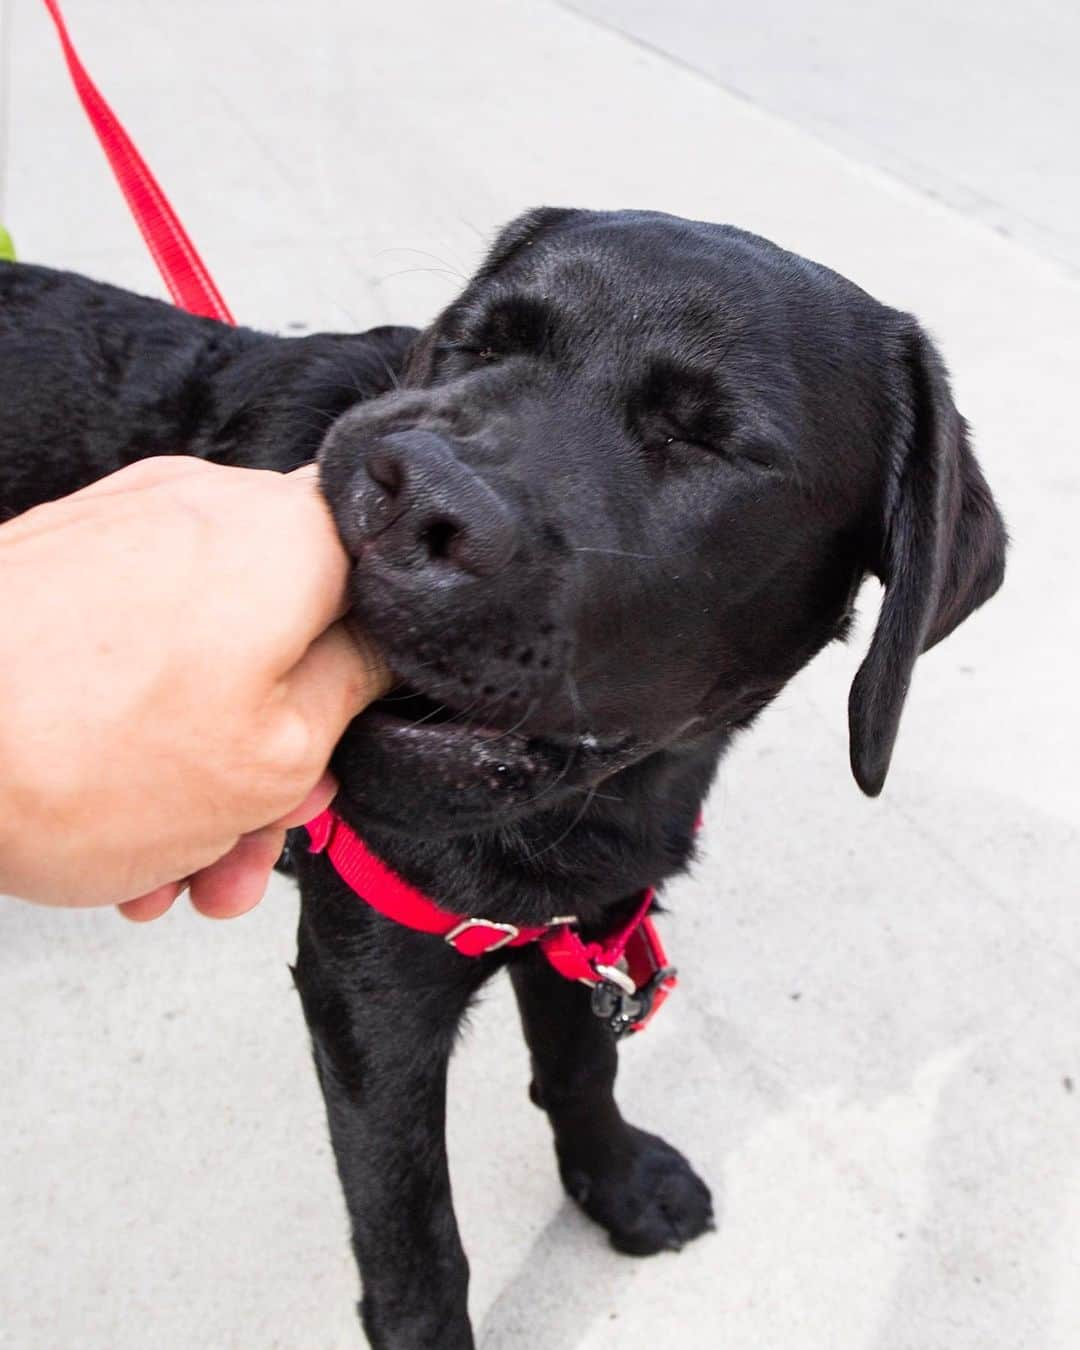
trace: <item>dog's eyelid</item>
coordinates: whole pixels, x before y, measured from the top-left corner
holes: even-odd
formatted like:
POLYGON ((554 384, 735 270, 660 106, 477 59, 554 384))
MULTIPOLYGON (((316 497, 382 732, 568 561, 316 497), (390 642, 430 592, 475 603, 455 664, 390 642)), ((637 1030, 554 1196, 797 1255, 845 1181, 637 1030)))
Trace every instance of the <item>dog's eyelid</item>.
POLYGON ((441 346, 440 350, 450 353, 460 353, 472 355, 486 355, 491 356, 496 354, 491 344, 480 341, 463 338, 459 340, 447 342, 441 346))
POLYGON ((498 361, 502 354, 489 344, 463 339, 459 340, 447 340, 434 346, 436 353, 442 356, 456 356, 472 358, 484 364, 492 364, 498 361))
POLYGON ((728 438, 728 454, 733 459, 743 461, 757 469, 768 472, 777 473, 791 465, 792 455, 782 438, 772 438, 759 433, 744 434, 740 435, 736 434, 728 438))
POLYGON ((646 447, 654 452, 671 453, 680 447, 756 472, 774 474, 782 472, 787 460, 785 454, 758 438, 743 440, 728 434, 694 433, 677 425, 670 416, 665 416, 660 425, 650 432, 643 429, 641 438, 646 447))
POLYGON ((487 351, 500 356, 528 355, 535 356, 547 354, 552 350, 557 328, 557 317, 554 307, 544 299, 509 290, 505 293, 486 296, 483 304, 477 303, 459 317, 457 328, 459 348, 482 354, 487 351))
POLYGON ((731 458, 728 448, 726 435, 713 433, 705 428, 693 428, 667 410, 644 420, 638 427, 638 433, 642 441, 649 447, 663 451, 679 445, 719 458, 731 458))
POLYGON ((736 457, 745 460, 759 468, 775 472, 779 467, 775 457, 765 452, 759 447, 754 447, 739 451, 736 457))

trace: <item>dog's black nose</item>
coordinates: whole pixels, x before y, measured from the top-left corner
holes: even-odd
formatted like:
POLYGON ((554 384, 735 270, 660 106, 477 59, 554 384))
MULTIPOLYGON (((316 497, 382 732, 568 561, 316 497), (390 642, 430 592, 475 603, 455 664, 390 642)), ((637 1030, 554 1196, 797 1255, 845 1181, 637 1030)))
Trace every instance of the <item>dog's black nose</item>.
POLYGON ((415 429, 385 435, 367 450, 352 486, 351 509, 343 531, 346 544, 357 558, 374 555, 383 562, 405 569, 451 568, 476 576, 493 575, 511 559, 516 543, 513 520, 507 506, 487 483, 456 457, 449 443, 432 432, 415 429))

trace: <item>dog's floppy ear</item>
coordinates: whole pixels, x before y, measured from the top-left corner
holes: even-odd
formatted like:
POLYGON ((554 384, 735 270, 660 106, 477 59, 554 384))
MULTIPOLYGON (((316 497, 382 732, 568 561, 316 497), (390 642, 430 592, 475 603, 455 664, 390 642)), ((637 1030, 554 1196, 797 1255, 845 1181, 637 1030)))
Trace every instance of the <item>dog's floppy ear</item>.
POLYGON ((478 280, 492 276, 523 250, 557 227, 584 214, 579 210, 571 208, 544 206, 530 209, 518 216, 500 231, 476 274, 478 280))
POLYGON ((1006 538, 1003 522, 968 443, 966 425, 953 402, 939 353, 914 321, 909 319, 902 335, 902 383, 897 430, 889 454, 875 550, 868 564, 886 588, 870 649, 853 682, 849 700, 850 754, 853 773, 863 792, 876 797, 884 783, 916 657, 942 639, 998 589, 1003 578, 1006 538))

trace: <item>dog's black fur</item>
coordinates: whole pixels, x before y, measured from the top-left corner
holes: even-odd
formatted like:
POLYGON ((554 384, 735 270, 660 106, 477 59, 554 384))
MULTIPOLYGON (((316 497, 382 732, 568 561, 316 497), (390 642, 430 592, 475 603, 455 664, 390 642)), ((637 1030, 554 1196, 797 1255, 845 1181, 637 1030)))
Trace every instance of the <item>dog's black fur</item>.
MULTIPOLYGON (((390 865, 453 911, 533 924, 573 911, 586 931, 608 928, 640 891, 681 871, 691 855, 694 821, 724 748, 824 644, 844 633, 861 580, 874 572, 886 586, 879 622, 849 699, 852 768, 866 793, 881 790, 914 661, 999 587, 1006 537, 932 345, 912 317, 885 308, 838 275, 737 230, 654 214, 542 209, 508 226, 466 291, 424 333, 402 328, 285 340, 219 325, 73 276, 20 265, 0 267, 0 509, 11 515, 149 454, 179 453, 284 470, 320 455, 323 488, 353 559, 352 616, 401 677, 398 690, 355 721, 336 753, 340 812, 390 865)), ((482 981, 509 964, 534 1065, 533 1099, 549 1113, 564 1185, 621 1249, 642 1254, 680 1245, 710 1225, 710 1194, 677 1151, 623 1121, 614 1101, 615 1045, 581 987, 561 980, 529 949, 468 961, 439 941, 390 924, 354 898, 323 859, 295 848, 303 900, 296 979, 311 1032, 363 1280, 362 1321, 376 1347, 470 1347, 466 1268, 452 1209, 442 1132, 447 1064, 459 1020, 482 981)))

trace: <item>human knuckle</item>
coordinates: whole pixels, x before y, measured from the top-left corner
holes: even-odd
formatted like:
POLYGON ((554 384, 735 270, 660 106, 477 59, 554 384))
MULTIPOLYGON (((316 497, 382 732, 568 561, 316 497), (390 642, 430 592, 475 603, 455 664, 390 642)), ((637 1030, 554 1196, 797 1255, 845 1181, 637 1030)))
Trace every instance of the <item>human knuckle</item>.
POLYGON ((303 778, 311 772, 313 767, 317 769, 317 738, 309 721, 300 710, 293 707, 283 707, 276 711, 263 745, 263 757, 279 774, 303 778))

